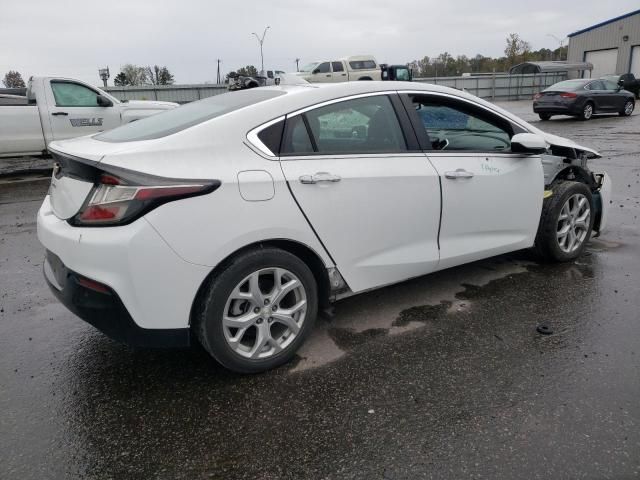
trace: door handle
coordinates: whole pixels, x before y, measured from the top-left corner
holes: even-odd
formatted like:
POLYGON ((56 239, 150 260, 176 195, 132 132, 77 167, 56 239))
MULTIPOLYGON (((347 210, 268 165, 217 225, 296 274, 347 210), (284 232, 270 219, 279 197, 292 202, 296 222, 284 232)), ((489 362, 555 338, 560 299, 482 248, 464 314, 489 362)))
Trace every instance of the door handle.
POLYGON ((467 171, 463 169, 458 169, 454 171, 445 172, 445 177, 448 179, 469 178, 473 178, 474 174, 475 173, 467 171))
POLYGON ((319 172, 313 175, 303 175, 299 177, 299 181, 303 184, 315 184, 323 182, 327 182, 334 183, 341 181, 341 176, 331 174, 327 172, 319 172))
POLYGON ((66 112, 62 112, 58 111, 60 112, 53 112, 52 115, 55 116, 66 116, 69 114, 66 112))
POLYGON ((331 77, 331 74, 327 74, 326 77, 331 77))

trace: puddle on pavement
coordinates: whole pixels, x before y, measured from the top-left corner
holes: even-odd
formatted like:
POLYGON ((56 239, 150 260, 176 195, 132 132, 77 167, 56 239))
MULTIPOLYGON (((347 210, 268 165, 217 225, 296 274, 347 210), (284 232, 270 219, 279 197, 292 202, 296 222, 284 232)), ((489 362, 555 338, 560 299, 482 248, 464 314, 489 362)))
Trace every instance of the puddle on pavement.
POLYGON ((464 292, 479 291, 492 281, 527 272, 528 268, 536 264, 516 254, 512 256, 495 258, 435 273, 382 289, 341 300, 335 304, 335 316, 331 320, 319 319, 313 333, 298 353, 298 360, 289 372, 297 372, 319 367, 340 359, 352 349, 373 339, 431 327, 438 321, 446 320, 449 316, 470 312, 473 307, 473 293, 464 292))

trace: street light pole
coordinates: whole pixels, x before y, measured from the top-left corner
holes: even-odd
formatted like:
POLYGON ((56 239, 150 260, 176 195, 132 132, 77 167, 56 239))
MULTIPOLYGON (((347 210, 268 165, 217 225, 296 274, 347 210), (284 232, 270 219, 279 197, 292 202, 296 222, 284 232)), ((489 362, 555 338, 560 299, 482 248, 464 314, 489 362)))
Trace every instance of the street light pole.
MULTIPOLYGON (((562 49, 564 45, 564 39, 565 38, 561 39, 556 36, 552 34, 548 34, 546 35, 554 39, 559 43, 560 47, 560 49, 562 49)), ((562 56, 562 52, 560 52, 560 56, 562 56)))
POLYGON ((270 27, 271 26, 267 26, 264 31, 261 37, 259 37, 255 32, 251 34, 254 35, 258 41, 260 46, 261 60, 261 72, 264 72, 263 48, 263 46, 264 41, 267 31, 270 27))

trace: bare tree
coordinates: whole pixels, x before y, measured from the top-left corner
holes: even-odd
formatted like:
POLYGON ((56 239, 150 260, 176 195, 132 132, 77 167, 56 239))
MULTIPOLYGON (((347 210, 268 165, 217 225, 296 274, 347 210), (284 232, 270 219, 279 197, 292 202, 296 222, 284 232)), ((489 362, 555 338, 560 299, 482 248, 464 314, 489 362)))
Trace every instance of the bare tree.
POLYGON ((8 88, 25 88, 25 83, 21 75, 18 71, 10 71, 4 75, 3 84, 8 88))
POLYGON ((126 64, 121 67, 121 72, 126 80, 126 85, 130 85, 134 86, 146 84, 148 81, 146 68, 131 64, 126 64))
POLYGON ((512 66, 517 63, 519 59, 526 61, 531 52, 531 45, 526 41, 520 38, 520 36, 516 33, 511 33, 506 39, 506 44, 504 52, 507 60, 508 66, 512 66))
POLYGON ((174 83, 174 76, 170 72, 166 66, 161 67, 157 65, 152 66, 154 67, 148 66, 145 68, 145 72, 146 78, 148 82, 154 85, 170 85, 174 83))

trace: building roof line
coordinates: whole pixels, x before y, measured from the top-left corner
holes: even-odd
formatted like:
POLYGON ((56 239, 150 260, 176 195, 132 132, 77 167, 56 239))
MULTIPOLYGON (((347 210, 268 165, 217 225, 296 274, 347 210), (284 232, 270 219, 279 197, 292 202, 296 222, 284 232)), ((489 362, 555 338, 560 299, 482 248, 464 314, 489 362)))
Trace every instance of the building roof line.
POLYGON ((571 37, 584 33, 585 33, 594 29, 604 26, 613 22, 621 20, 637 14, 640 14, 640 10, 636 10, 626 14, 610 19, 578 31, 571 33, 566 36, 571 37))

